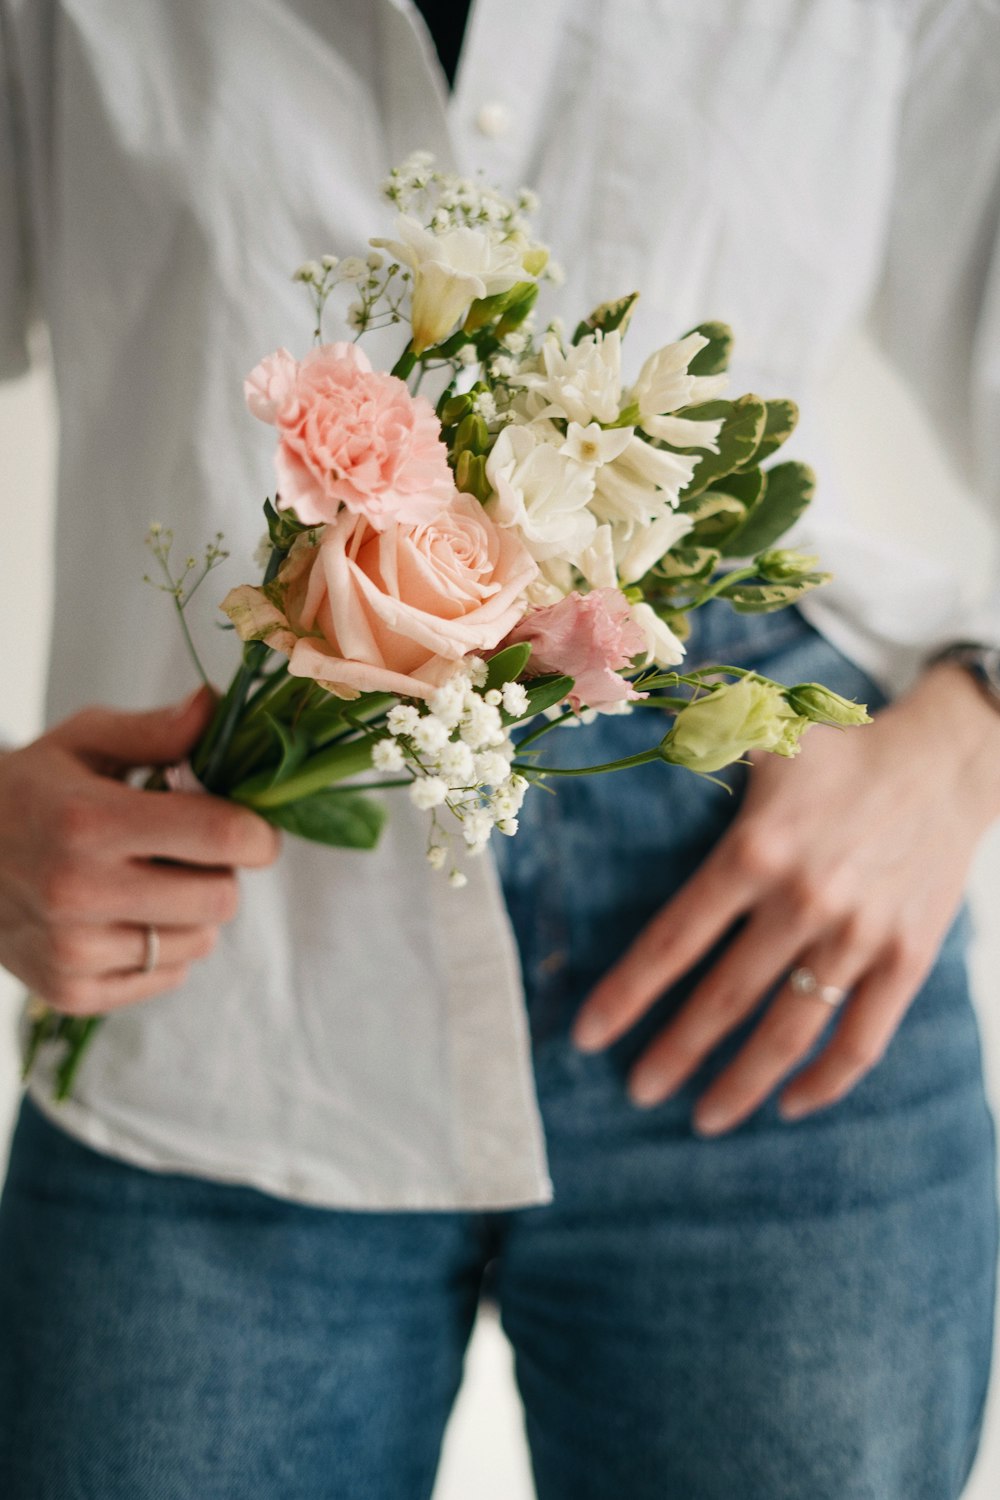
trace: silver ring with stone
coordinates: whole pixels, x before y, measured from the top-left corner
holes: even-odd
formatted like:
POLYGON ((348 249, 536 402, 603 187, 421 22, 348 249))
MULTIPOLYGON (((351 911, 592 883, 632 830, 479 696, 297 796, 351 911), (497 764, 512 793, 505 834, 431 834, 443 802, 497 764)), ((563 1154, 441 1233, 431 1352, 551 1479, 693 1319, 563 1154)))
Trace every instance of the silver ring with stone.
POLYGON ((801 966, 792 971, 789 982, 792 989, 796 994, 815 997, 832 1008, 839 1007, 847 993, 846 989, 834 985, 822 984, 814 972, 809 967, 801 966))

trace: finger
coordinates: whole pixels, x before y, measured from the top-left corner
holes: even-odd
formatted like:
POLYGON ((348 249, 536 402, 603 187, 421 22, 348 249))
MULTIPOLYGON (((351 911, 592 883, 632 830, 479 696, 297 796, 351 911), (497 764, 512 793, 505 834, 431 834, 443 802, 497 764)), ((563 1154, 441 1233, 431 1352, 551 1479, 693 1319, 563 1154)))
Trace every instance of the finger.
MULTIPOLYGON (((817 994, 798 993, 789 978, 774 998, 744 1046, 697 1102, 693 1124, 700 1134, 717 1135, 735 1127, 757 1109, 786 1075, 805 1057, 828 1026, 837 1007, 817 994)), ((872 949, 862 941, 851 942, 844 927, 802 953, 796 964, 812 972, 824 987, 830 986, 846 997, 872 964, 872 949)))
POLYGON ((279 831, 251 810, 220 797, 184 792, 151 792, 109 783, 107 790, 110 805, 114 806, 116 847, 126 854, 175 860, 200 865, 248 868, 261 868, 272 864, 279 854, 281 842, 279 831))
MULTIPOLYGON (((58 930, 52 938, 50 955, 52 968, 58 977, 90 977, 143 970, 147 959, 149 926, 134 926, 120 924, 112 926, 81 925, 58 930)), ((157 968, 171 969, 207 956, 217 944, 218 929, 209 925, 179 927, 156 927, 157 943, 157 968)))
POLYGON ((761 885, 753 871, 737 856, 731 836, 721 841, 697 871, 641 932, 620 961, 603 977, 582 1006, 572 1028, 572 1042, 584 1051, 594 1051, 609 1045, 633 1025, 651 1004, 699 960, 750 906, 761 885))
POLYGON ((121 865, 90 865, 81 863, 56 873, 45 885, 43 919, 59 927, 83 924, 105 926, 121 923, 144 926, 150 924, 160 927, 219 925, 232 919, 238 907, 239 891, 236 877, 229 871, 203 870, 187 866, 167 866, 137 861, 121 865))
POLYGON ((186 965, 156 968, 149 973, 136 972, 98 977, 69 977, 50 987, 39 991, 39 998, 56 1011, 75 1016, 101 1015, 126 1005, 175 989, 185 981, 188 971, 186 965))
POLYGON ((146 791, 94 776, 80 785, 53 814, 53 833, 62 849, 79 856, 163 858, 201 866, 259 868, 272 864, 280 850, 279 831, 250 810, 219 797, 183 792, 146 791))
POLYGON ((201 687, 177 704, 150 711, 133 713, 115 711, 104 707, 86 708, 49 731, 48 739, 71 749, 97 767, 110 771, 135 766, 167 765, 182 759, 201 737, 211 719, 216 700, 211 688, 201 687))
POLYGON ((921 962, 893 952, 870 969, 858 985, 830 1042, 817 1059, 796 1076, 779 1099, 779 1110, 787 1120, 794 1120, 832 1104, 847 1094, 879 1062, 929 969, 931 960, 921 962))
POLYGON ((694 1072, 721 1040, 757 1008, 766 993, 777 983, 811 935, 805 917, 792 921, 785 905, 772 901, 759 908, 677 1013, 640 1057, 629 1075, 628 1091, 635 1104, 654 1105, 669 1096, 694 1072))

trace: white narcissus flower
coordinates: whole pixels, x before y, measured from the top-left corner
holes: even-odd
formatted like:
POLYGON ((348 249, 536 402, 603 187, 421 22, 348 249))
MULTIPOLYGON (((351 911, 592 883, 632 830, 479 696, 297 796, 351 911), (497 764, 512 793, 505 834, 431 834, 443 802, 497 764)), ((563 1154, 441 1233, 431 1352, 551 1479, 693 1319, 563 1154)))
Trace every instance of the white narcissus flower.
POLYGON ((420 353, 443 340, 464 317, 473 300, 511 290, 516 283, 535 279, 524 269, 520 244, 489 230, 462 226, 434 234, 409 215, 401 215, 396 222, 399 240, 373 239, 371 245, 389 250, 396 259, 412 268, 414 275, 411 314, 414 352, 420 353))
POLYGON ((637 582, 685 535, 692 529, 693 521, 691 517, 675 512, 669 512, 658 517, 647 527, 636 529, 623 550, 618 562, 619 572, 622 584, 627 585, 637 582))
POLYGON ((646 653, 642 666, 654 664, 663 667, 673 666, 681 662, 685 654, 685 647, 678 637, 665 623, 647 602, 640 602, 632 605, 632 618, 645 635, 646 653))
POLYGON ((486 474, 495 494, 485 508, 496 525, 517 530, 525 547, 538 562, 556 558, 574 561, 587 546, 596 528, 596 520, 588 507, 594 490, 594 468, 579 464, 566 455, 537 428, 510 424, 501 431, 487 460, 486 474))
POLYGON ((561 418, 585 427, 592 422, 609 423, 617 421, 621 407, 621 337, 617 330, 604 335, 599 332, 585 338, 564 352, 557 337, 546 338, 540 350, 537 370, 524 372, 512 378, 511 382, 541 396, 546 402, 541 414, 561 418))
POLYGON ((629 395, 630 403, 638 406, 641 425, 646 429, 646 419, 658 417, 696 403, 713 399, 726 389, 728 383, 726 375, 701 377, 691 375, 688 370, 689 363, 710 342, 702 334, 692 333, 683 339, 667 345, 647 358, 629 395))
POLYGON ((608 521, 620 529, 626 541, 636 527, 644 527, 678 501, 680 493, 690 481, 699 461, 697 457, 676 454, 653 447, 638 436, 634 436, 621 455, 614 461, 601 467, 596 474, 596 487, 592 508, 600 520, 608 521))
POLYGON ((572 420, 568 426, 566 438, 560 449, 562 453, 579 463, 596 467, 612 461, 621 455, 634 435, 633 427, 605 429, 594 421, 585 427, 572 420))

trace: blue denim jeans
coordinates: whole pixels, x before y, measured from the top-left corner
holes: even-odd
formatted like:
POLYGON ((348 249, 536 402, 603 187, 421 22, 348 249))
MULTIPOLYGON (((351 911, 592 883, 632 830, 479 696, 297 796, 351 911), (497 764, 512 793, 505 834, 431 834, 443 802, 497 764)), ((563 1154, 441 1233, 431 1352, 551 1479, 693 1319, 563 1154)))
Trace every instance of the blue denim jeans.
MULTIPOLYGON (((966 980, 967 917, 961 914, 882 1062, 842 1103, 790 1126, 769 1102, 732 1135, 700 1140, 689 1127, 692 1102, 748 1029, 726 1041, 677 1097, 651 1110, 631 1106, 622 1084, 632 1058, 692 986, 692 974, 605 1054, 580 1055, 568 1041, 569 1022, 592 982, 701 861, 732 817, 739 798, 673 768, 649 767, 619 776, 561 782, 557 796, 529 796, 519 837, 502 843, 503 879, 521 947, 555 1194, 552 1205, 503 1213, 340 1212, 305 1207, 243 1188, 134 1168, 89 1150, 23 1104, 0 1214, 0 1494, 8 1500, 321 1500, 416 1500, 429 1494, 477 1303, 486 1288, 513 1344, 539 1500, 954 1500, 960 1493, 978 1441, 989 1368, 997 1240, 993 1127, 983 1089, 979 1040, 966 980)), ((875 687, 794 612, 742 620, 720 608, 704 611, 699 656, 756 663, 781 680, 815 680, 878 704, 875 687)), ((649 742, 650 728, 639 713, 545 740, 546 757, 609 759, 649 742)))

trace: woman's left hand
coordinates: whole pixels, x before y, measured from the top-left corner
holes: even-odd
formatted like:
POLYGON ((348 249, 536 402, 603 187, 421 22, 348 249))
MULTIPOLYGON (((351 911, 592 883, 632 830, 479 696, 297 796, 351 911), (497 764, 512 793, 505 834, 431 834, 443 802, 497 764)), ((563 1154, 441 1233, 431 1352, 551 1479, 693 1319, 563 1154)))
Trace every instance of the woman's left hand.
POLYGON ((794 760, 755 753, 744 800, 732 825, 696 873, 647 926, 589 996, 574 1025, 573 1040, 585 1051, 599 1050, 622 1035, 742 917, 745 924, 682 1007, 640 1056, 629 1075, 628 1092, 638 1105, 655 1105, 676 1091, 724 1037, 753 1013, 767 992, 782 984, 744 1045, 697 1102, 693 1125, 703 1135, 720 1135, 748 1117, 805 1057, 831 1017, 827 1001, 792 989, 787 975, 796 967, 811 969, 821 984, 849 992, 829 1042, 783 1091, 778 1104, 785 1119, 796 1119, 839 1100, 876 1064, 929 971, 961 900, 977 844, 1000 810, 1000 716, 960 666, 942 663, 927 670, 913 690, 859 729, 812 728, 794 760))

